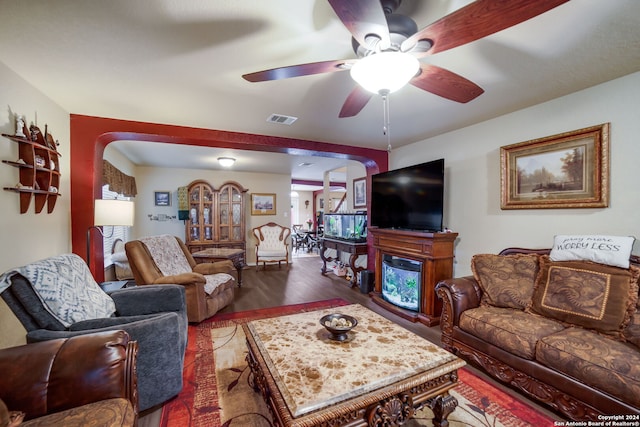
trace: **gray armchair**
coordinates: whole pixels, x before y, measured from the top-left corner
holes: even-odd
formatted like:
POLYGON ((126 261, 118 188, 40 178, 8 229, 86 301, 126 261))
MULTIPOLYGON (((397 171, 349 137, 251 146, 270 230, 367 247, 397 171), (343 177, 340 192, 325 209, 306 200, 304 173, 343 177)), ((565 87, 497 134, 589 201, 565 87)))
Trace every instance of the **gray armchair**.
MULTIPOLYGON (((184 287, 175 285, 148 286, 124 289, 112 292, 110 296, 115 304, 115 313, 109 316, 78 321, 65 326, 52 312, 51 305, 43 302, 42 291, 36 292, 32 283, 18 269, 4 274, 5 289, 0 295, 27 330, 27 342, 36 342, 97 332, 116 330, 125 330, 132 339, 138 342, 139 348, 137 368, 138 374, 139 409, 143 411, 160 404, 181 392, 185 349, 187 341, 187 320, 184 287)), ((88 269, 78 256, 79 263, 74 258, 68 269, 88 269)), ((95 292, 103 292, 94 281, 79 285, 95 292)), ((63 275, 68 272, 62 268, 57 274, 63 275)), ((46 278, 46 274, 32 276, 46 278)))

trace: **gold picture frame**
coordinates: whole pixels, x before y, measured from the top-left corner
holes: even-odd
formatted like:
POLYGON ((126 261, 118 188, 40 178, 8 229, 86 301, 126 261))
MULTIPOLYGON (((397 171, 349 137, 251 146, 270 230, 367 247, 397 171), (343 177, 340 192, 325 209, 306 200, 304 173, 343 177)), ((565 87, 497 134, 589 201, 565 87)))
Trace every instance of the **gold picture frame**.
POLYGON ((276 193, 251 193, 251 215, 276 215, 276 193))
POLYGON ((609 201, 609 122, 599 125, 501 147, 500 151, 501 165, 501 209, 597 208, 608 207, 609 201))

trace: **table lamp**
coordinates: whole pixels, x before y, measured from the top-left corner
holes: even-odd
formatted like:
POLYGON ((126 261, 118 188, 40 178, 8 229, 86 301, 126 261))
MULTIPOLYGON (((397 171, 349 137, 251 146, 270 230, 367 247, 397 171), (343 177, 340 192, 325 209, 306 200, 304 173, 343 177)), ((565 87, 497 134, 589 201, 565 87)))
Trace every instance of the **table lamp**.
POLYGON ((97 229, 103 237, 104 234, 100 226, 133 226, 134 222, 134 202, 126 200, 114 200, 96 199, 94 207, 94 225, 90 226, 87 231, 87 263, 90 268, 90 249, 91 233, 92 229, 97 229))

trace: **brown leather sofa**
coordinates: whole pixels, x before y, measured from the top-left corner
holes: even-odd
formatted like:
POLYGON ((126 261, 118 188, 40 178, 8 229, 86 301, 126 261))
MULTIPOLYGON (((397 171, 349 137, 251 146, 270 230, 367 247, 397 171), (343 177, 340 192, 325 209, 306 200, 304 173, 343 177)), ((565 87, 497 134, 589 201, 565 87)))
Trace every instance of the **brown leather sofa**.
POLYGON ((179 253, 171 255, 185 257, 191 271, 173 275, 164 275, 154 260, 146 244, 140 240, 133 240, 125 244, 125 250, 137 285, 156 284, 177 284, 183 286, 186 292, 187 315, 189 323, 197 323, 212 316, 231 302, 234 297, 235 282, 232 278, 219 285, 210 293, 205 292, 206 276, 221 273, 229 273, 236 271, 233 264, 230 260, 197 264, 183 241, 177 237, 173 236, 179 245, 179 253))
POLYGON ((24 416, 23 426, 115 425, 120 426, 137 426, 138 409, 137 378, 136 374, 137 342, 131 340, 125 331, 110 331, 39 342, 0 350, 0 398, 11 413, 22 412, 24 416))
MULTIPOLYGON (((636 305, 630 321, 622 332, 625 339, 615 339, 603 333, 521 310, 491 306, 483 296, 483 290, 475 275, 445 280, 437 283, 436 292, 443 301, 441 324, 443 347, 527 396, 548 406, 569 419, 598 421, 601 414, 640 414, 640 370, 636 363, 640 360, 640 305, 636 305)), ((517 248, 507 248, 498 255, 534 254, 540 256, 550 253, 548 249, 536 250, 517 248)), ((631 256, 631 265, 640 266, 640 257, 631 256)), ((627 311, 633 311, 633 306, 629 303, 627 311)))

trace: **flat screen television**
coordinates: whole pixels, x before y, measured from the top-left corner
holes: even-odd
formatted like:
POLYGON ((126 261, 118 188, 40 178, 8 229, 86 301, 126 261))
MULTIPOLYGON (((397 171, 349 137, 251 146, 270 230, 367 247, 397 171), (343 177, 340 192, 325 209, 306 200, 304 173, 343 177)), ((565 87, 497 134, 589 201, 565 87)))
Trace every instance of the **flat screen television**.
POLYGON ((381 228, 389 228, 435 232, 442 231, 443 227, 444 166, 444 159, 437 160, 390 171, 372 175, 371 208, 369 216, 370 225, 381 228))

